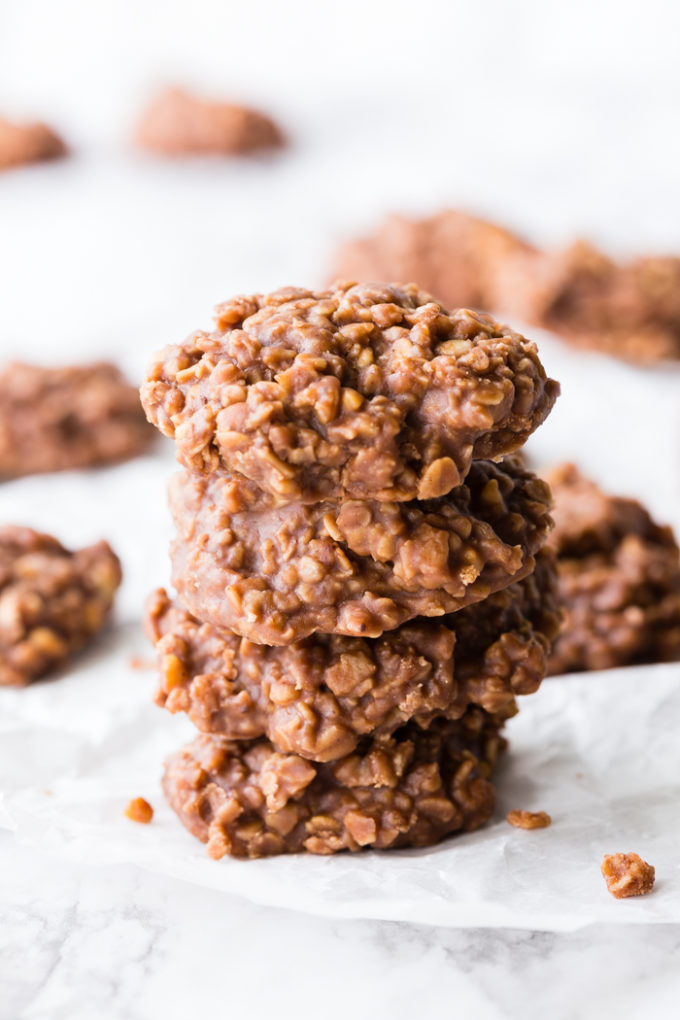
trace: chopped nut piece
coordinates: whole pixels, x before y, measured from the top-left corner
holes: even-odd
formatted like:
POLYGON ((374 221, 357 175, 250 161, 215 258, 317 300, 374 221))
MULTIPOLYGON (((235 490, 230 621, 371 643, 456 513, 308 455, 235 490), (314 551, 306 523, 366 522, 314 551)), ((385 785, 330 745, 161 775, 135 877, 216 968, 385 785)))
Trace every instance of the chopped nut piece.
POLYGON ((527 830, 545 828, 551 825, 551 817, 545 811, 533 812, 516 809, 508 812, 506 819, 511 826, 527 830))
POLYGON ((606 881, 609 892, 616 898, 624 898, 651 893, 655 879, 655 868, 646 862, 636 853, 616 853, 605 855, 601 867, 602 874, 606 881))
POLYGON ((129 802, 125 809, 126 816, 132 821, 143 824, 149 824, 152 820, 154 812, 152 806, 143 798, 139 797, 134 799, 129 802))

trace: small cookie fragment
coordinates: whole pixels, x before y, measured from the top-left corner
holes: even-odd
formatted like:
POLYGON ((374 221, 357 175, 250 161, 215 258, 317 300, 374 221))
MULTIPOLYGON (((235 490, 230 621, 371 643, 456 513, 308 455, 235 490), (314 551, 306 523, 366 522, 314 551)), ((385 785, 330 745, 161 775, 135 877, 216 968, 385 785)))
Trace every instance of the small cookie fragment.
POLYGON ((0 118, 0 170, 62 157, 68 152, 65 143, 48 125, 40 122, 16 123, 0 118))
POLYGON ((281 147, 285 141, 283 133, 273 120, 259 111, 247 107, 219 102, 210 102, 195 97, 180 89, 174 88, 165 91, 152 102, 141 119, 136 134, 138 144, 145 148, 171 156, 194 155, 241 155, 281 147))
POLYGON ((122 576, 119 560, 105 541, 75 552, 65 549, 56 539, 23 526, 0 526, 0 686, 23 686, 47 674, 84 646, 107 620, 122 576))
POLYGON ((514 827, 527 830, 546 828, 550 826, 552 821, 551 816, 544 811, 532 812, 525 810, 516 809, 508 812, 506 816, 507 822, 514 827))
POLYGON ((461 309, 450 313, 414 285, 344 283, 322 292, 288 288, 268 294, 237 297, 217 308, 217 330, 193 333, 183 344, 164 348, 153 363, 140 393, 149 421, 177 443, 179 460, 188 469, 208 475, 219 470, 241 475, 281 502, 360 499, 387 501, 429 500, 444 495, 463 482, 474 459, 495 459, 519 449, 549 413, 560 390, 557 383, 547 378, 534 343, 486 316, 461 309))
POLYGON ((556 503, 553 512, 556 525, 547 542, 557 555, 559 595, 564 609, 564 623, 553 647, 549 672, 553 674, 680 659, 680 552, 671 528, 657 524, 639 502, 607 494, 569 463, 546 474, 556 503))
POLYGON ((179 473, 170 484, 170 507, 179 536, 171 548, 174 583, 183 604, 199 619, 261 643, 284 646, 316 632, 373 638, 417 616, 438 617, 480 600, 527 575, 534 567, 534 556, 552 527, 550 489, 512 457, 498 463, 474 460, 464 483, 437 500, 405 502, 347 500, 343 503, 286 503, 281 506, 239 476, 179 473))
POLYGON ((152 821, 154 813, 152 806, 143 798, 139 797, 130 801, 125 809, 125 815, 132 821, 142 824, 148 824, 152 821))
POLYGON ((107 362, 61 367, 47 367, 16 362, 5 365, 0 371, 0 479, 40 473, 89 467, 122 461, 139 455, 152 441, 154 433, 145 420, 137 389, 128 383, 116 366, 107 362))
POLYGON ((605 855, 601 867, 602 874, 606 881, 608 890, 617 899, 647 894, 651 892, 655 881, 655 868, 646 862, 636 853, 617 853, 605 855))

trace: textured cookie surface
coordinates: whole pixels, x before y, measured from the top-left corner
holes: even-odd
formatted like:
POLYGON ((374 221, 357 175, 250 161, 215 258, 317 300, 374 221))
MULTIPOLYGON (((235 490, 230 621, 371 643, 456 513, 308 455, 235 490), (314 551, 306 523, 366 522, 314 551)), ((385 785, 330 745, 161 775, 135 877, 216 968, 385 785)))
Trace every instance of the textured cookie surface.
POLYGON ((68 551, 54 538, 23 527, 0 526, 0 685, 24 686, 61 664, 74 652, 81 648, 104 625, 112 606, 114 594, 121 580, 120 563, 106 542, 102 542, 75 552, 68 551))
POLYGON ((322 499, 365 498, 396 501, 433 498, 445 494, 463 481, 473 458, 495 458, 519 448, 549 412, 560 388, 545 376, 534 344, 485 316, 462 310, 450 314, 414 286, 341 284, 326 292, 286 289, 268 295, 237 298, 218 308, 216 332, 193 334, 183 345, 166 348, 152 366, 141 396, 150 421, 176 441, 182 464, 203 474, 223 470, 247 476, 266 492, 290 501, 313 502, 322 499))
POLYGON ((155 702, 173 712, 185 711, 200 730, 234 739, 268 738, 279 751, 290 751, 315 761, 331 761, 352 752, 363 735, 386 736, 412 719, 425 726, 436 715, 459 718, 471 702, 491 712, 512 710, 516 696, 535 692, 546 672, 548 650, 559 626, 554 589, 553 559, 543 553, 533 575, 475 605, 437 621, 419 619, 375 639, 317 635, 284 648, 260 645, 200 622, 160 590, 149 599, 146 629, 156 646, 160 677, 155 702))
POLYGON ((0 478, 100 465, 137 456, 153 440, 153 431, 145 420, 136 388, 129 384, 114 365, 105 363, 53 368, 11 362, 0 371, 0 478))
POLYGON ((264 644, 285 645, 317 632, 374 638, 416 616, 438 617, 480 600, 526 575, 534 566, 534 554, 549 532, 551 496, 548 487, 512 458, 500 464, 475 460, 464 484, 438 499, 425 502, 393 503, 357 500, 334 503, 268 505, 257 488, 239 478, 178 473, 171 485, 170 502, 178 536, 172 547, 173 582, 184 605, 198 618, 264 644))
POLYGON ((563 465, 548 476, 555 496, 555 529, 548 542, 557 554, 559 591, 565 614, 563 627, 555 643, 550 662, 550 673, 609 668, 631 664, 680 659, 680 552, 670 527, 657 525, 638 501, 607 495, 570 465, 563 465))
POLYGON ((296 755, 277 752, 266 739, 245 745, 204 735, 167 760, 163 786, 168 800, 187 829, 205 843, 211 856, 259 857, 297 851, 325 854, 368 847, 385 848, 432 845, 451 832, 475 830, 489 819, 495 805, 495 793, 488 776, 503 742, 499 735, 502 718, 489 716, 480 709, 472 709, 457 721, 436 720, 426 731, 411 723, 384 740, 366 740, 355 753, 329 764, 314 764, 296 755))

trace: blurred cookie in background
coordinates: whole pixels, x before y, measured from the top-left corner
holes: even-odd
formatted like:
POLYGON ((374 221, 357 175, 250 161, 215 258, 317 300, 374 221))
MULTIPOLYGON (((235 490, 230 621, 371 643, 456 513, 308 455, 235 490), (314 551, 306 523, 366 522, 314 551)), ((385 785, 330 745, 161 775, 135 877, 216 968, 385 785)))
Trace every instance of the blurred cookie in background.
POLYGON ((285 143, 285 136, 277 124, 266 115, 254 109, 229 103, 203 100, 177 88, 169 88, 156 97, 147 108, 136 129, 136 141, 143 148, 169 156, 212 155, 244 155, 282 147, 285 143))
POLYGON ((38 162, 64 157, 68 150, 63 140, 51 127, 41 122, 18 123, 0 117, 0 171, 38 162))
POLYGON ((680 552, 671 528, 657 524, 638 501, 606 494, 570 464, 564 464, 545 475, 553 491, 555 528, 547 543, 557 554, 559 591, 565 620, 552 649, 549 672, 554 674, 680 659, 680 552))
POLYGON ((130 459, 140 454, 154 438, 154 430, 147 422, 140 403, 137 388, 128 383, 116 365, 106 362, 60 367, 47 367, 14 362, 0 368, 0 480, 25 475, 97 466, 130 459))
POLYGON ((416 283, 449 308, 493 309, 500 305, 495 283, 506 261, 521 255, 530 256, 536 253, 535 249, 503 227, 456 210, 447 209, 425 219, 412 219, 397 215, 389 216, 374 234, 347 242, 339 248, 334 259, 331 276, 338 279, 379 280, 402 280, 416 283))

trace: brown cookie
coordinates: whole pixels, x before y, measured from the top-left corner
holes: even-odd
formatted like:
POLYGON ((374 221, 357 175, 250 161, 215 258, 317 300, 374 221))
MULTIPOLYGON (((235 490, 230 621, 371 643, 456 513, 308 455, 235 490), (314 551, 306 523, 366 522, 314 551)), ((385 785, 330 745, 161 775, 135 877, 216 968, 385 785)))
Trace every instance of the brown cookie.
POLYGON ((171 483, 170 504, 178 536, 171 549, 174 584, 184 605, 199 619, 261 643, 284 646, 316 632, 374 638, 416 616, 437 617, 464 607, 522 578, 534 568, 534 555, 551 529, 551 495, 546 485, 511 458, 501 464, 475 460, 464 483, 439 499, 426 502, 397 503, 351 500, 341 503, 267 505, 267 500, 252 484, 224 475, 203 476, 180 472, 171 483))
POLYGON ((671 256, 640 257, 628 262, 616 262, 585 241, 579 241, 565 250, 543 253, 535 260, 523 291, 516 287, 502 305, 504 310, 553 331, 575 344, 636 362, 646 362, 680 358, 680 258, 671 256))
POLYGON ((474 458, 495 458, 519 448, 549 413, 560 387, 545 376, 534 344, 485 316, 461 310, 450 314, 414 286, 341 284, 326 292, 285 289, 269 295, 238 298, 218 308, 216 332, 193 334, 183 345, 166 348, 151 367, 141 396, 150 421, 177 443, 180 461, 193 471, 239 473, 279 499, 304 502, 355 498, 399 501, 441 497, 463 481, 474 458))
POLYGON ((637 663, 668 661, 680 658, 680 553, 671 528, 656 524, 643 506, 634 500, 610 496, 580 474, 573 465, 562 465, 548 475, 555 499, 555 528, 548 542, 557 554, 559 591, 565 614, 563 627, 555 643, 550 661, 550 673, 609 668, 637 663))
POLYGON ((495 805, 495 792, 488 778, 503 741, 499 734, 503 718, 490 716, 479 709, 471 709, 459 721, 436 720, 426 731, 411 723, 384 740, 366 740, 355 753, 332 763, 314 764, 296 755, 277 752, 265 738, 246 745, 204 735, 166 761, 163 790, 184 827, 205 843, 211 856, 258 857, 304 850, 321 855, 348 849, 429 846, 452 832, 476 830, 489 819, 495 805))
MULTIPOLYGON (((498 293, 498 284, 509 261, 533 255, 536 250, 504 228, 456 210, 446 209, 430 217, 414 219, 396 215, 389 216, 372 234, 343 244, 335 254, 331 279, 404 280, 413 281, 449 308, 467 308, 498 311, 505 308, 498 293)), ((506 289, 503 285, 501 289, 504 298, 506 289)))
POLYGON ((48 125, 39 122, 23 123, 16 123, 0 118, 0 170, 8 169, 27 164, 54 159, 66 155, 67 149, 63 141, 48 125))
POLYGON ((23 686, 41 677, 68 659, 71 654, 82 648, 105 623, 112 607, 114 594, 121 581, 120 562, 105 541, 76 552, 67 551, 56 539, 24 527, 0 526, 0 685, 23 686))
POLYGON ((458 719, 472 702, 490 712, 507 711, 514 707, 516 695, 534 693, 546 673, 548 648, 560 625, 554 597, 554 568, 551 556, 541 555, 535 574, 475 605, 437 621, 418 619, 373 640, 319 634, 285 648, 259 645, 199 621, 160 590, 149 599, 146 628, 156 647, 160 676, 155 702, 173 712, 185 711, 199 730, 238 740, 266 736, 276 748, 318 761, 331 761, 352 752, 363 735, 387 736, 411 719, 425 726, 437 715, 458 719))
POLYGON ((87 365, 52 368, 16 363, 7 364, 0 372, 0 478, 101 465, 137 456, 148 446, 154 435, 144 417, 137 390, 125 380, 116 366, 104 362, 87 365))
POLYGON ((243 106, 202 100, 174 87, 165 91, 154 100, 144 114, 137 128, 137 141, 142 147, 171 156, 196 155, 242 155, 282 146, 285 141, 283 133, 273 120, 260 112, 243 106))

